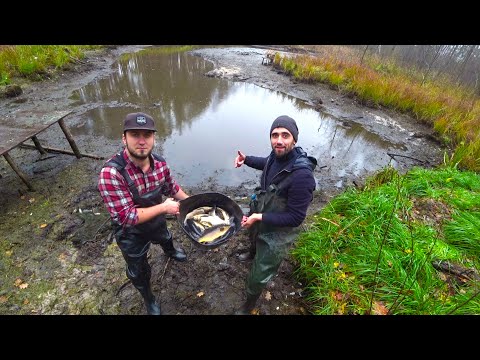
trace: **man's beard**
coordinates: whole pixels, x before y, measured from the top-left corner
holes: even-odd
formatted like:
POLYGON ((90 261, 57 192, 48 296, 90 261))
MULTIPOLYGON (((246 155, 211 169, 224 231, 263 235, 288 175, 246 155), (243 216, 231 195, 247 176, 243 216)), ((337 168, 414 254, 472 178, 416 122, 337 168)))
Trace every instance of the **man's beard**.
POLYGON ((284 159, 287 155, 288 153, 286 152, 282 152, 284 153, 278 154, 275 150, 275 157, 280 160, 284 159))
POLYGON ((279 154, 280 153, 277 153, 278 148, 277 150, 274 146, 273 148, 275 155, 277 159, 281 160, 287 157, 290 152, 292 151, 293 147, 293 146, 290 148, 286 147, 280 149, 283 151, 279 154))
POLYGON ((152 148, 151 150, 146 152, 144 151, 140 153, 139 152, 132 149, 128 146, 128 142, 127 144, 127 148, 129 152, 130 156, 138 160, 144 160, 149 157, 153 150, 152 148))

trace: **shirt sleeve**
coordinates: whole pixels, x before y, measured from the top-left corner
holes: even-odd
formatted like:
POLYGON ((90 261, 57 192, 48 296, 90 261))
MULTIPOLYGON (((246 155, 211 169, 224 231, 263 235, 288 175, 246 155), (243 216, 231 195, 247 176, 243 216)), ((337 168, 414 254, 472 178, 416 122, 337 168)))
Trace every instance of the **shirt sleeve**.
POLYGON ((161 170, 165 180, 162 187, 162 194, 166 196, 171 197, 173 196, 179 191, 180 187, 177 183, 173 177, 171 173, 170 168, 166 162, 163 162, 161 170))
POLYGON ((250 156, 246 156, 245 159, 244 164, 252 168, 259 170, 263 170, 267 162, 268 158, 269 157, 262 157, 250 156))
POLYGON ((126 227, 133 226, 138 223, 138 214, 127 184, 125 180, 115 167, 105 166, 100 173, 98 183, 98 189, 112 220, 119 225, 126 227))

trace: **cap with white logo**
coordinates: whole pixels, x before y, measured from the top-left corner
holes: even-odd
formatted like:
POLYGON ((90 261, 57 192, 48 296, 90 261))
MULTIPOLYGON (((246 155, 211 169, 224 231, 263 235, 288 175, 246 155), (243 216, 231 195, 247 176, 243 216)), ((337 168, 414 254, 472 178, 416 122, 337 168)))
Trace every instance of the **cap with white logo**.
POLYGON ((146 130, 157 131, 155 127, 155 123, 153 119, 150 115, 143 113, 140 112, 136 113, 130 113, 126 115, 124 122, 124 126, 123 131, 132 130, 146 130))

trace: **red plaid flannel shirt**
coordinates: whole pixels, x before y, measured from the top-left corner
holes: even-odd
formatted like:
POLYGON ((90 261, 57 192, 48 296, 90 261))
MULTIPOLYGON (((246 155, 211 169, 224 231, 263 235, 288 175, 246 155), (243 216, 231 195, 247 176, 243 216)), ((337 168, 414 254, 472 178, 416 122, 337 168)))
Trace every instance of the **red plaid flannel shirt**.
MULTIPOLYGON (((138 220, 137 205, 134 204, 132 196, 129 190, 127 182, 115 167, 108 166, 104 166, 100 173, 98 183, 98 189, 109 212, 113 221, 125 227, 137 225, 138 220)), ((161 186, 163 195, 170 197, 177 193, 180 187, 176 182, 171 175, 169 167, 166 162, 162 162, 158 161, 151 156, 151 162, 153 159, 153 167, 148 172, 144 174, 141 169, 134 164, 128 157, 124 149, 123 156, 127 163, 125 168, 127 172, 136 185, 139 194, 140 196, 161 186)))

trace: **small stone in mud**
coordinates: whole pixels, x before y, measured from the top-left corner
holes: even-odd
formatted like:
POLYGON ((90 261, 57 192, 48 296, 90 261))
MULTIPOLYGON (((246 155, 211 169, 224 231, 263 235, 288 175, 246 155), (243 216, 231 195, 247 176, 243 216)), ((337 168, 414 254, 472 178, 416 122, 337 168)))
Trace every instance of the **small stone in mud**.
POLYGON ((23 92, 22 88, 18 85, 7 85, 5 88, 4 95, 5 97, 10 98, 18 96, 22 94, 23 92))

